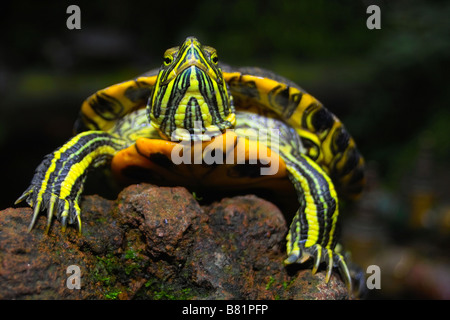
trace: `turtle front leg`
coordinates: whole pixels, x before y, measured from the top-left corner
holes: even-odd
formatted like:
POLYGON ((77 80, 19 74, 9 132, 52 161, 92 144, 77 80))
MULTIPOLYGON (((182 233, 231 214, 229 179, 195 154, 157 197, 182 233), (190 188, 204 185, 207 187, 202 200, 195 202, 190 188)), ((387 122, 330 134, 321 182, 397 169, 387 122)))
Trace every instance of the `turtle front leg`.
POLYGON ((313 160, 302 154, 294 155, 283 155, 290 178, 296 189, 300 206, 291 224, 287 240, 287 258, 284 264, 303 263, 310 259, 314 259, 313 275, 318 269, 320 264, 324 261, 327 266, 326 283, 330 280, 333 267, 337 267, 351 294, 352 280, 346 262, 343 256, 335 249, 337 240, 338 202, 337 194, 330 178, 313 160))
POLYGON ((47 209, 47 223, 46 232, 47 234, 54 214, 61 222, 63 232, 68 224, 77 224, 81 234, 81 222, 79 201, 89 168, 96 167, 106 164, 117 151, 126 147, 125 141, 103 131, 88 131, 78 134, 61 147, 46 156, 36 170, 30 185, 22 195, 16 200, 15 204, 25 200, 34 210, 32 219, 28 231, 32 230, 40 211, 47 209))

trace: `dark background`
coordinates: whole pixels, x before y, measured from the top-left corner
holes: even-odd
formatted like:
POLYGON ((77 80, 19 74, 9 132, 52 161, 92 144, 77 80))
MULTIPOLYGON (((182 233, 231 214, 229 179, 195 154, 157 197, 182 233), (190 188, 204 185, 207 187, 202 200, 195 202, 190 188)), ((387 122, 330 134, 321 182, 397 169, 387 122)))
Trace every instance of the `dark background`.
POLYGON ((371 264, 381 265, 383 289, 370 291, 369 298, 417 298, 450 299, 449 253, 450 223, 450 193, 448 183, 450 179, 450 83, 448 73, 450 69, 450 3, 446 1, 407 0, 387 1, 245 1, 241 0, 181 2, 177 1, 56 1, 2 1, 0 13, 0 167, 1 186, 0 208, 11 207, 18 196, 25 190, 42 158, 69 139, 72 134, 72 126, 83 100, 98 89, 129 79, 161 64, 161 57, 166 48, 178 45, 188 36, 194 35, 202 42, 218 49, 220 60, 236 66, 258 66, 270 69, 294 81, 316 97, 341 119, 355 139, 368 164, 368 187, 357 207, 349 210, 344 228, 345 240, 353 252, 354 260, 364 267, 371 264), (66 7, 76 3, 81 9, 81 30, 67 30, 66 25, 66 7), (366 9, 372 3, 381 7, 381 30, 368 30, 366 9))

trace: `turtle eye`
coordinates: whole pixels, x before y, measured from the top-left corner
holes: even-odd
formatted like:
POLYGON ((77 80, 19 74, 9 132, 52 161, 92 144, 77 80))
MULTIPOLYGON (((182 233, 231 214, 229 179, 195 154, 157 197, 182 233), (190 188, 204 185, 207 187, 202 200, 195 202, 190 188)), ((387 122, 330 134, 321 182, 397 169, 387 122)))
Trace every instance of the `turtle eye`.
POLYGON ((219 60, 216 52, 215 52, 211 54, 211 61, 216 65, 217 65, 219 60))
POLYGON ((163 61, 165 66, 169 66, 172 62, 173 61, 173 57, 171 55, 167 55, 165 56, 163 61))

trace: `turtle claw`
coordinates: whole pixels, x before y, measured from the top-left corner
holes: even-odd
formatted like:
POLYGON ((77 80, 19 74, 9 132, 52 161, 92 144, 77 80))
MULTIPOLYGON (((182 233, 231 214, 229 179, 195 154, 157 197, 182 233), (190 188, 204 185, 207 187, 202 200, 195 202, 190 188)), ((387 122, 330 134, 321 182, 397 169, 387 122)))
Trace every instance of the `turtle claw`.
POLYGON ((50 197, 50 202, 48 206, 47 215, 47 223, 45 231, 45 232, 47 235, 50 228, 54 212, 54 208, 56 200, 57 202, 57 198, 56 196, 52 194, 50 197))
POLYGON ((47 209, 47 220, 44 232, 48 234, 54 217, 56 214, 57 219, 61 221, 61 228, 62 232, 66 232, 67 224, 72 224, 76 223, 78 226, 78 231, 81 235, 81 215, 80 217, 81 210, 76 200, 66 199, 68 198, 63 199, 59 198, 56 194, 44 192, 38 199, 34 188, 38 189, 39 187, 30 186, 15 202, 15 205, 25 200, 33 209, 32 219, 28 228, 28 232, 31 232, 35 225, 38 217, 41 210, 47 209))
POLYGON ((38 202, 34 208, 32 219, 30 224, 28 228, 28 232, 31 232, 35 224, 37 218, 39 214, 41 205, 41 202, 38 202))
POLYGON ((64 203, 64 207, 63 211, 60 216, 61 224, 61 231, 64 233, 66 230, 67 224, 67 220, 69 213, 69 205, 68 201, 65 201, 64 203))
POLYGON ((14 205, 16 205, 28 198, 29 196, 33 191, 31 188, 28 188, 14 203, 14 205))
MULTIPOLYGON (((325 261, 327 265, 327 271, 325 281, 327 283, 329 283, 332 273, 333 265, 333 251, 330 249, 326 249, 326 253, 327 253, 328 260, 325 260, 325 261)), ((325 259, 327 258, 325 257, 324 257, 325 259)))
POLYGON ((352 278, 344 256, 340 253, 340 249, 338 247, 334 250, 330 248, 323 247, 319 244, 316 244, 310 247, 304 247, 304 242, 301 242, 295 249, 288 253, 288 258, 284 260, 285 265, 296 263, 303 263, 311 258, 315 259, 311 273, 315 275, 323 261, 326 265, 325 283, 329 283, 332 274, 333 268, 337 268, 342 279, 346 285, 349 293, 352 293, 352 278))
POLYGON ((82 228, 81 215, 81 211, 77 203, 76 202, 74 206, 75 208, 76 216, 78 228, 78 232, 81 236, 82 232, 82 228))
POLYGON ((316 249, 316 252, 315 257, 314 266, 312 270, 312 274, 314 275, 317 271, 320 265, 322 256, 322 247, 318 244, 315 245, 316 249))
POLYGON ((351 277, 349 269, 346 262, 344 258, 341 254, 337 253, 336 252, 334 256, 335 264, 338 268, 341 276, 346 285, 349 292, 352 292, 352 286, 353 288, 352 281, 352 277, 351 277))
POLYGON ((65 233, 67 225, 67 216, 62 216, 61 219, 61 230, 64 234, 65 233))

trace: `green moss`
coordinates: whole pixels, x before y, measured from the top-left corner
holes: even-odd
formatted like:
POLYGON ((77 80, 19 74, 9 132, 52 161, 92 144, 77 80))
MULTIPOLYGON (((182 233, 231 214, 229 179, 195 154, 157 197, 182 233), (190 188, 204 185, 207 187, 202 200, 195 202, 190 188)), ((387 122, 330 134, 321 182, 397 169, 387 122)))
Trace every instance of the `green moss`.
POLYGON ((129 259, 135 261, 139 261, 143 259, 139 257, 139 252, 133 248, 132 247, 125 251, 124 259, 129 259))
POLYGON ((283 287, 286 291, 290 285, 295 281, 295 278, 289 281, 284 281, 282 284, 283 287))
POLYGON ((105 292, 105 298, 109 300, 117 300, 120 293, 121 295, 122 291, 118 289, 112 289, 112 290, 107 292, 106 294, 105 292))
POLYGON ((137 255, 135 251, 133 250, 127 250, 125 253, 124 257, 125 259, 129 259, 133 260, 135 259, 137 255))
POLYGON ((125 264, 124 270, 126 274, 128 276, 134 272, 138 272, 140 270, 144 267, 144 259, 140 256, 139 251, 141 250, 136 250, 132 247, 129 248, 129 249, 125 251, 124 258, 124 259, 128 260, 125 264))
POLYGON ((103 224, 107 222, 107 218, 105 217, 100 217, 95 220, 95 222, 101 224, 99 223, 103 224))
POLYGON ((126 274, 126 275, 130 275, 134 272, 140 270, 141 266, 135 263, 130 263, 132 264, 126 264, 124 270, 126 274))
POLYGON ((112 275, 117 268, 118 268, 117 263, 115 257, 111 255, 108 255, 104 257, 96 257, 97 261, 97 263, 92 274, 95 281, 106 285, 110 285, 111 281, 112 275))
POLYGON ((271 288, 275 281, 275 279, 271 276, 270 275, 268 283, 266 285, 265 289, 268 290, 271 288))
POLYGON ((148 297, 155 300, 187 300, 192 299, 195 295, 191 288, 178 288, 169 284, 160 282, 156 279, 152 279, 147 281, 144 285, 146 289, 148 297))
POLYGON ((118 287, 118 279, 117 275, 120 274, 122 268, 120 262, 118 258, 111 254, 108 254, 104 257, 96 257, 97 262, 94 269, 92 273, 93 280, 100 285, 106 299, 117 299, 119 294, 122 292, 118 287))
POLYGON ((200 201, 203 200, 203 197, 200 196, 195 193, 197 192, 192 192, 192 194, 194 198, 196 201, 200 201))

